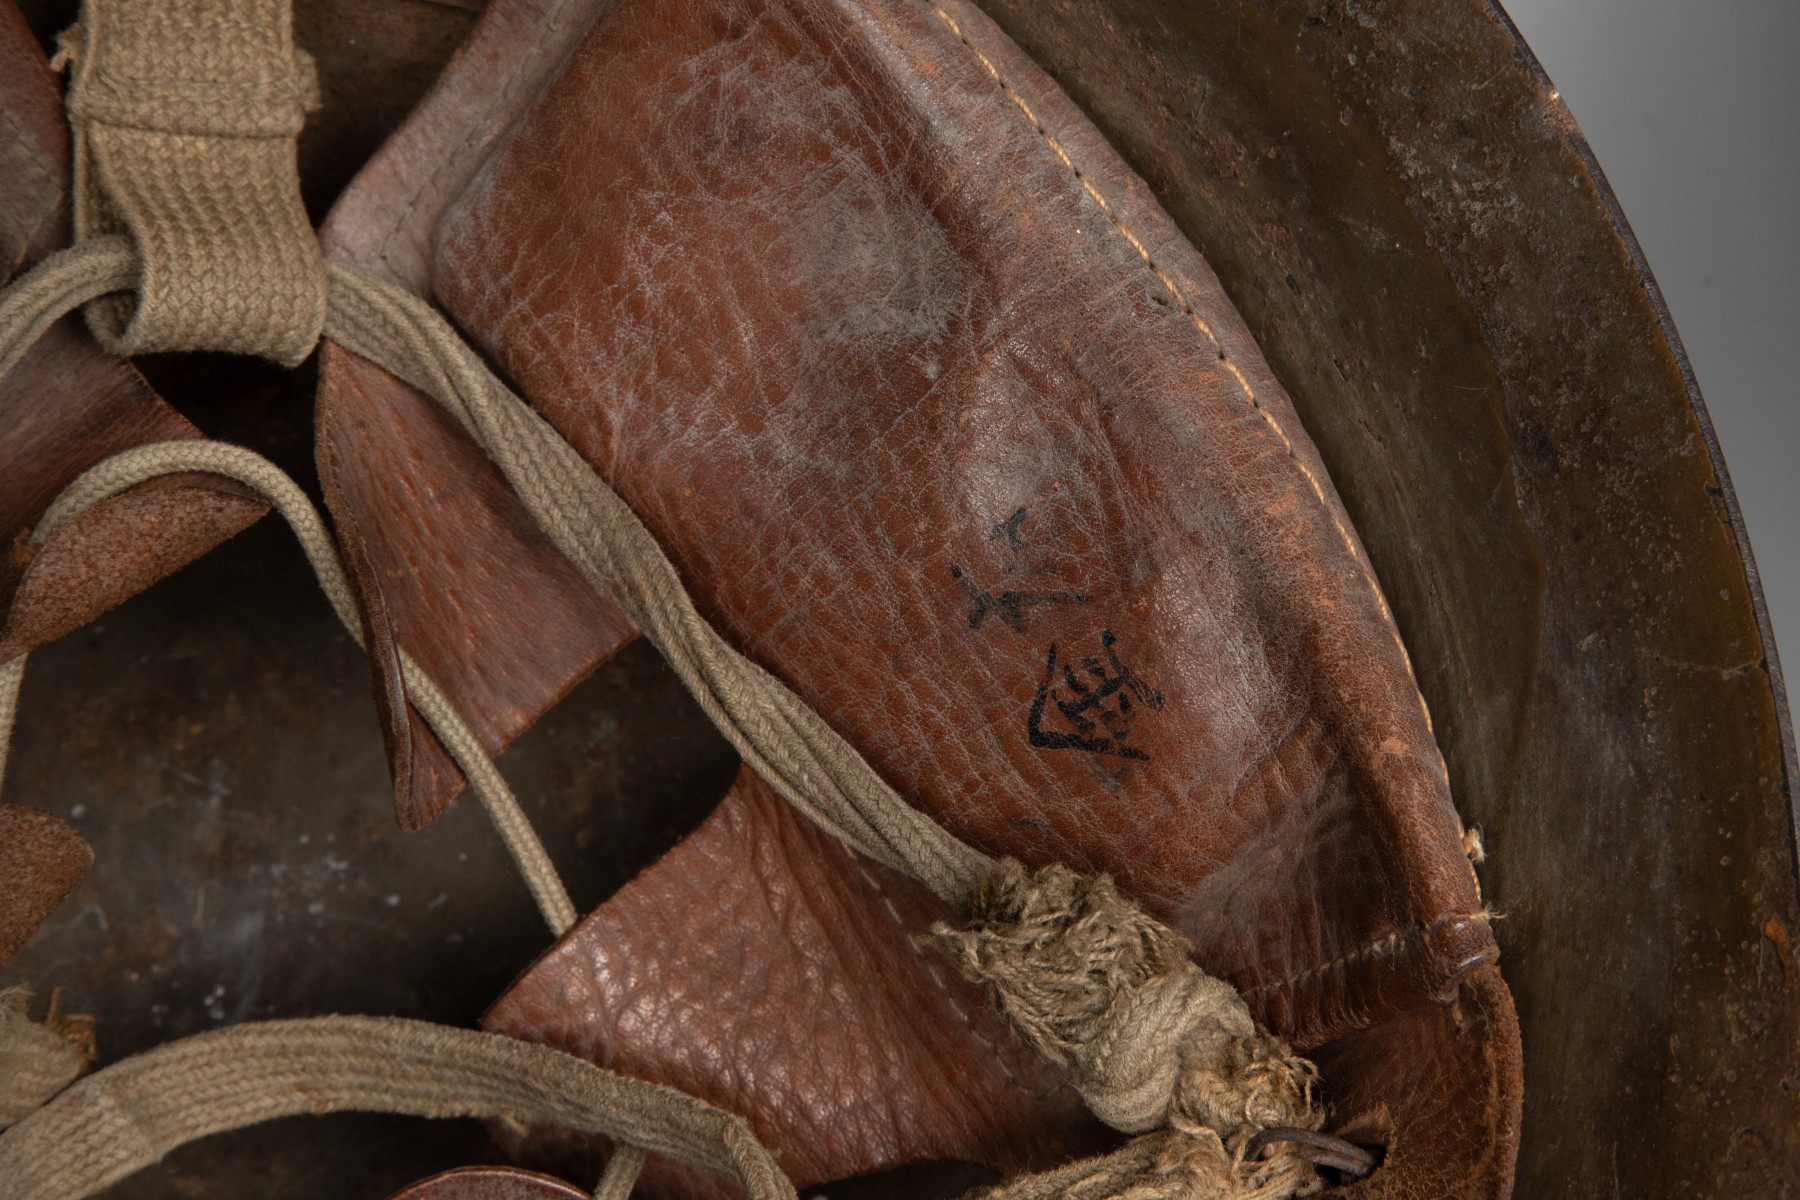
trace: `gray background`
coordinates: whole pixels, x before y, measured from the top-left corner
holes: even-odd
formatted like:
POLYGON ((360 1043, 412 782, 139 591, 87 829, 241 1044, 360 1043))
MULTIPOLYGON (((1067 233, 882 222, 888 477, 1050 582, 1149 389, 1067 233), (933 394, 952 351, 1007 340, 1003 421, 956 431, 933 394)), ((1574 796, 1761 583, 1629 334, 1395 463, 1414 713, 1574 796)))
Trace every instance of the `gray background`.
POLYGON ((1790 680, 1800 669, 1800 466, 1800 230, 1800 0, 1501 0, 1576 117, 1621 203, 1660 285, 1705 396, 1742 509, 1790 680))

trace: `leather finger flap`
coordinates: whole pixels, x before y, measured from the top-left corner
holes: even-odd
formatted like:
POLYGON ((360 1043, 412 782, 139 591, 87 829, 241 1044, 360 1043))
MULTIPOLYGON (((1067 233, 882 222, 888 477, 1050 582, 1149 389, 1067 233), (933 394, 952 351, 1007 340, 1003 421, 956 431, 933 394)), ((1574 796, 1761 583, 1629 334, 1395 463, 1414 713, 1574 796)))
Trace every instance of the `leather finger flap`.
POLYGON ((8 963, 85 875, 94 858, 91 848, 71 826, 52 814, 27 807, 0 804, 0 967, 8 963))
MULTIPOLYGON (((917 883, 856 857, 812 826, 745 769, 709 821, 587 918, 525 973, 489 1011, 486 1028, 554 1046, 617 1071, 666 1083, 742 1114, 800 1188, 913 1162, 947 1160, 982 1165, 1004 1174, 1043 1169, 1110 1144, 1113 1140, 1051 1068, 1014 1040, 987 1000, 921 940, 933 923, 955 916, 917 883)), ((510 1153, 573 1178, 591 1181, 608 1149, 601 1140, 501 1124, 494 1131, 510 1153)), ((698 1197, 726 1194, 720 1181, 652 1156, 643 1183, 650 1194, 698 1197)))
POLYGON ((0 634, 0 662, 34 649, 83 626, 263 516, 268 510, 261 498, 235 482, 206 474, 183 474, 149 481, 97 504, 65 526, 39 548, 16 538, 12 566, 17 570, 0 634))
POLYGON ((434 743, 421 718, 409 706, 401 652, 394 637, 392 616, 380 575, 369 554, 355 508, 345 503, 339 488, 340 473, 333 441, 321 439, 316 447, 324 501, 335 518, 335 539, 350 587, 356 599, 359 624, 385 753, 388 762, 397 818, 402 829, 415 830, 427 825, 434 814, 421 806, 414 780, 416 747, 434 743))
POLYGON ((415 711, 404 704, 397 649, 404 648, 446 693, 490 753, 497 753, 589 672, 634 637, 636 630, 618 608, 592 588, 538 531, 503 478, 452 420, 426 397, 351 352, 328 342, 321 356, 317 414, 317 457, 327 499, 363 611, 372 619, 369 660, 395 783, 397 819, 408 830, 430 824, 462 786, 464 777, 415 711))
MULTIPOLYGON (((198 475, 144 484, 99 506, 40 549, 29 542, 27 533, 58 493, 86 469, 113 454, 151 441, 199 437, 199 431, 161 400, 128 362, 104 352, 73 314, 53 326, 0 383, 0 530, 6 558, 0 564, 0 661, 33 648, 84 624, 234 534, 262 515, 265 506, 226 482, 198 475)), ((61 87, 16 7, 0 1, 0 110, 9 118, 0 124, 0 261, 15 275, 68 241, 69 132, 61 108, 61 87)))

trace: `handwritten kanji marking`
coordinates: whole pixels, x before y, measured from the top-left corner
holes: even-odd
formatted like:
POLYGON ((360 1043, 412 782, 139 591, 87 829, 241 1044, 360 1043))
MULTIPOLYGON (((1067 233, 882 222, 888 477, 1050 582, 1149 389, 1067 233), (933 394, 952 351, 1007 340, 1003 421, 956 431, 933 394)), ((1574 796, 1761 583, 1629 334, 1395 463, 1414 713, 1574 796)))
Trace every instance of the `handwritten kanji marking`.
POLYGON ((1102 654, 1073 661, 1060 656, 1057 644, 1049 645, 1044 673, 1028 714, 1029 744, 1043 749, 1078 749, 1093 754, 1107 754, 1134 760, 1149 760, 1149 753, 1129 743, 1133 722, 1144 711, 1161 712, 1165 697, 1134 673, 1119 657, 1115 632, 1105 628, 1100 635, 1102 654))
POLYGON ((971 628, 979 629, 990 614, 1016 632, 1023 633, 1027 630, 1030 608, 1062 604, 1086 604, 1087 595, 1063 589, 1038 591, 1012 589, 995 592, 978 586, 959 565, 951 564, 951 575, 972 604, 967 618, 971 628))

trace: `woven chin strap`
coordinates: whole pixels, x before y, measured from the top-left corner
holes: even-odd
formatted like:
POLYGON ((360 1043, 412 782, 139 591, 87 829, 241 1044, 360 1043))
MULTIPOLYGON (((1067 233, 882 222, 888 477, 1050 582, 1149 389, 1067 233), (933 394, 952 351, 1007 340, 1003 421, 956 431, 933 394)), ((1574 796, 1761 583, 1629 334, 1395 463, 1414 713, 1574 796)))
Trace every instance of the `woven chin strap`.
MULTIPOLYGON (((1193 963, 1187 941, 1117 892, 1110 882, 1051 866, 1036 873, 968 846, 897 794, 843 738, 780 681, 731 647, 696 611, 673 565, 645 526, 556 430, 511 391, 422 298, 343 266, 324 267, 299 202, 293 140, 310 96, 310 65, 292 46, 287 0, 87 0, 80 25, 63 41, 78 148, 77 245, 46 260, 0 296, 0 375, 62 313, 85 304, 91 325, 119 352, 210 348, 299 362, 322 332, 434 398, 495 461, 541 528, 590 581, 613 597, 645 632, 727 738, 788 802, 853 849, 916 878, 969 917, 965 928, 938 927, 933 938, 965 974, 985 987, 1023 1040, 1063 1069, 1097 1115, 1135 1138, 1114 1154, 1004 1185, 1009 1200, 1070 1196, 1086 1200, 1278 1200, 1318 1189, 1313 1160, 1366 1174, 1367 1156, 1316 1132, 1323 1122, 1312 1066, 1256 1027, 1241 997, 1193 963)), ((72 1088, 0 1137, 0 1183, 35 1200, 74 1200, 204 1133, 292 1112, 353 1107, 434 1115, 485 1114, 614 1134, 625 1147, 601 1186, 609 1200, 623 1200, 647 1147, 733 1174, 756 1200, 794 1195, 745 1126, 698 1101, 505 1039, 407 1022, 324 1018, 223 1030, 129 1059, 72 1088)), ((293 523, 334 605, 354 634, 361 626, 329 536, 293 483, 249 452, 214 442, 144 446, 93 467, 50 507, 33 538, 56 538, 84 509, 159 473, 210 469, 252 483, 293 523)), ((448 743, 507 837, 555 931, 566 930, 574 914, 543 854, 486 756, 429 679, 405 658, 407 696, 448 743)), ((0 1055, 64 1054, 33 1066, 53 1091, 67 1055, 13 1011, 0 1025, 0 1055)), ((0 768, 22 658, 0 667, 0 768)))
POLYGON ((795 1200, 795 1190, 741 1118, 671 1088, 625 1077, 552 1049, 499 1035, 395 1018, 338 1016, 243 1024, 190 1037, 131 1057, 81 1081, 0 1136, 0 1186, 8 1200, 69 1200, 98 1192, 187 1142, 218 1132, 291 1115, 368 1110, 431 1117, 497 1117, 603 1135, 638 1149, 622 1158, 635 1168, 644 1148, 724 1176, 741 1187, 750 1200, 795 1200))

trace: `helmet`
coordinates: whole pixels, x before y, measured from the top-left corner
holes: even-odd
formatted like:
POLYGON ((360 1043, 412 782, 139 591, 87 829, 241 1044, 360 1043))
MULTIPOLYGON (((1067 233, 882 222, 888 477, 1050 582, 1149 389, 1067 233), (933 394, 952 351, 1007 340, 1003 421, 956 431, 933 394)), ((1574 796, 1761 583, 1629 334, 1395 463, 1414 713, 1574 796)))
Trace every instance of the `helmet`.
MULTIPOLYGON (((1212 267, 1317 447, 1403 634, 1463 818, 1492 854, 1480 870, 1526 1050, 1518 1164, 1520 1194, 1661 1193, 1775 1194, 1800 1173, 1793 952, 1796 900, 1791 728, 1751 556, 1703 406, 1646 265, 1567 111, 1501 12, 1474 0, 1312 14, 1248 3, 992 2, 984 11, 1080 107, 1212 267)), ((299 1012, 378 1011, 470 1025, 544 946, 531 909, 469 805, 410 835, 372 819, 409 731, 388 714, 388 754, 371 734, 360 655, 316 595, 286 536, 265 522, 35 655, 7 780, 8 801, 56 811, 90 841, 99 865, 6 970, 60 990, 61 1009, 96 1014, 99 1048, 111 1059, 217 1024, 299 1012)), ((701 825, 732 781, 738 759, 660 660, 622 624, 587 629, 559 662, 492 665, 501 697, 510 665, 562 684, 605 662, 561 696, 521 695, 491 718, 502 741, 555 700, 503 760, 582 911, 598 907, 701 825)), ((317 53, 324 105, 301 139, 301 179, 317 217, 421 94, 475 18, 454 5, 375 15, 300 3, 297 39, 317 53)), ((371 1193, 497 1153, 479 1128, 338 1117, 260 1129, 180 1151, 149 1186, 371 1193)), ((194 424, 311 478, 310 381, 242 359, 146 360, 144 377, 194 424)), ((192 554, 255 517, 253 500, 211 486, 204 518, 176 529, 192 554)), ((455 770, 420 741, 406 796, 446 796, 455 770)), ((357 253, 354 188, 326 234, 357 253)), ((166 549, 130 565, 141 582, 170 570, 187 554, 166 549)), ((555 608, 536 614, 520 655, 550 642, 555 608)), ((341 472, 328 462, 316 487, 342 513, 341 472)), ((28 12, 45 35, 71 14, 28 12)), ((929 1186, 908 1176, 866 1186, 929 1186)))

